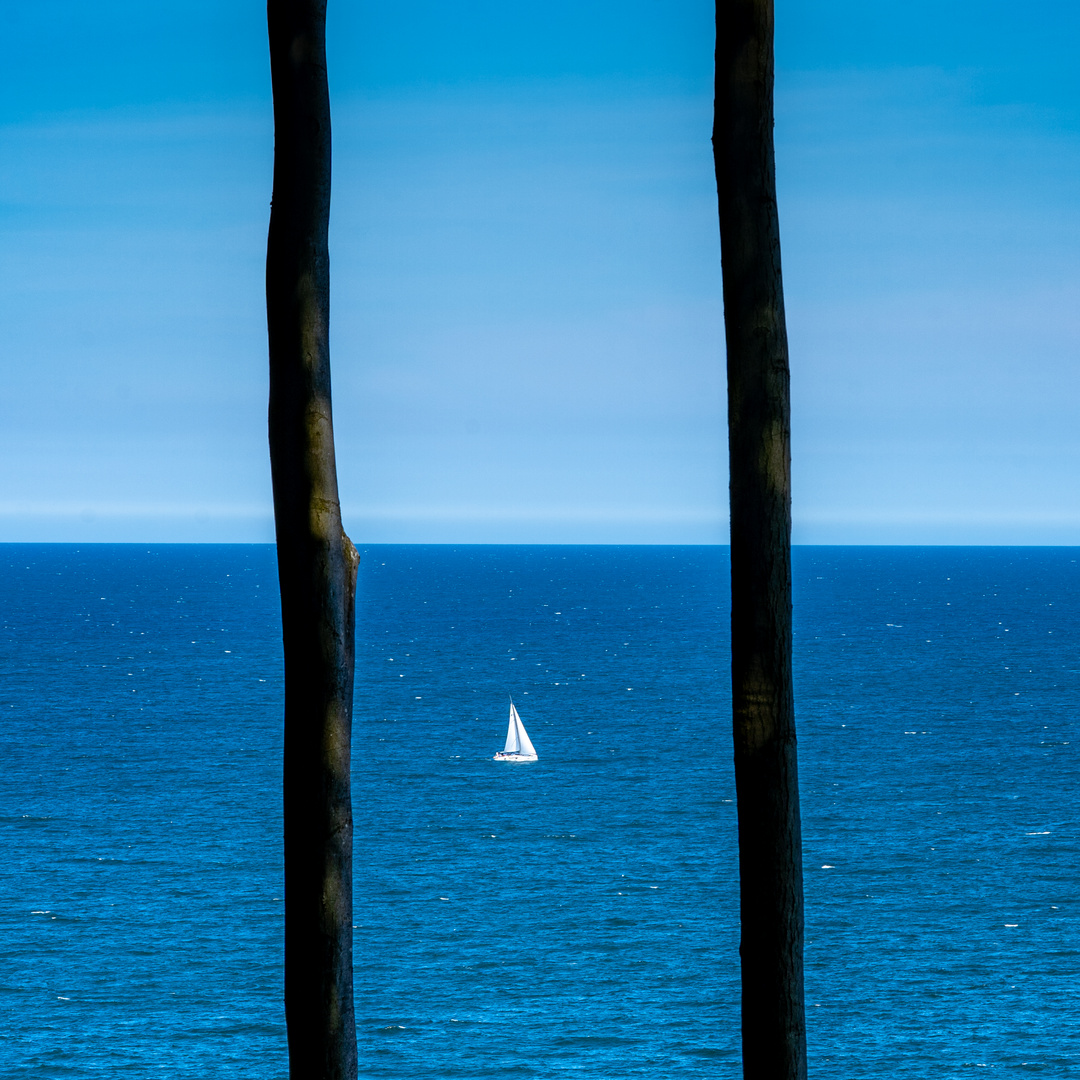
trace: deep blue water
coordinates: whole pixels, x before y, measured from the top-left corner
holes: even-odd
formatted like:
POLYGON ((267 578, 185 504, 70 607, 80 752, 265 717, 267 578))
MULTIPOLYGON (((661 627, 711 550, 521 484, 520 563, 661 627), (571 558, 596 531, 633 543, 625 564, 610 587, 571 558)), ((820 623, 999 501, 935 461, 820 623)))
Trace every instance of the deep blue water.
MULTIPOLYGON (((360 589, 354 769, 357 1022, 362 1076, 383 1078, 738 1077, 737 879, 728 710, 726 552, 702 547, 378 547, 364 551, 360 589), (510 691, 541 757, 528 767, 492 763, 503 739, 510 691)), ((0 722, 0 1077, 286 1077, 281 989, 280 658, 274 555, 271 547, 0 545, 0 722)), ((812 1076, 830 1080, 1080 1075, 1080 960, 1077 790, 1080 786, 1080 551, 1061 548, 802 548, 796 550, 796 665, 807 894, 807 1002, 812 1076)))

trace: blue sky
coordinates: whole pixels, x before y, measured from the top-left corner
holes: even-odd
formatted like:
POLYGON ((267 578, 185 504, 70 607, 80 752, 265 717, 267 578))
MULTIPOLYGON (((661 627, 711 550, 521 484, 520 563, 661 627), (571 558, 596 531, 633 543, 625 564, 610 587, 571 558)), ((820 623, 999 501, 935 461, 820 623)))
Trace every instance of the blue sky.
MULTIPOLYGON (((329 36, 335 131, 332 349, 340 482, 347 528, 358 542, 725 542, 726 488, 719 255, 709 143, 712 33, 710 5, 680 0, 527 4, 330 1, 329 36)), ((1080 6, 1058 1, 1025 11, 1011 2, 777 2, 777 157, 791 358, 796 543, 1080 543, 1080 302, 1080 77, 1075 62, 1080 6)), ((9 16, 12 50, 0 75, 0 262, 5 377, 0 388, 0 540, 269 540, 272 534, 265 428, 266 375, 262 269, 273 153, 263 8, 259 3, 41 1, 9 16)))

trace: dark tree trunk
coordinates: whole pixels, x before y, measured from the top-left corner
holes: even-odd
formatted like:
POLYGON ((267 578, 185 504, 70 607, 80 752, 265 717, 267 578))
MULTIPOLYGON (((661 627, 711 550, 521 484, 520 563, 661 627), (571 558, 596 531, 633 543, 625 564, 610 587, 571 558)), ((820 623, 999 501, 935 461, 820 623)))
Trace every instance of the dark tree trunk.
POLYGON ((807 1074, 803 993, 803 907, 801 849, 791 657, 790 482, 790 419, 788 354, 784 316, 773 144, 773 0, 717 0, 714 150, 719 202, 728 377, 731 534, 733 714, 740 859, 743 1062, 746 1080, 800 1080, 807 1074))
POLYGON ((274 177, 266 272, 270 370, 269 433, 282 613, 285 672, 284 806, 285 829, 285 1000, 291 1076, 299 1080, 355 1080, 357 1065, 352 987, 352 826, 350 784, 350 752, 354 646, 354 600, 358 555, 341 526, 333 440, 328 340, 329 300, 330 117, 325 52, 325 0, 270 0, 267 5, 275 126, 274 177))

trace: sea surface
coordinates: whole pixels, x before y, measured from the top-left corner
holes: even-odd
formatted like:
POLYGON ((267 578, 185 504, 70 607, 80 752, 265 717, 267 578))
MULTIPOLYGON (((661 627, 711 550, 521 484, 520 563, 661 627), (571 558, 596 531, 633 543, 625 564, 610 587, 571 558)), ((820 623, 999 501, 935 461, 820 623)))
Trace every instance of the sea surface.
MULTIPOLYGON (((726 549, 701 547, 372 546, 362 551, 354 746, 356 1017, 364 1078, 578 1078, 590 1080, 739 1077, 737 861, 729 711, 726 549), (535 765, 493 763, 505 735, 510 693, 540 755, 535 765)), ((0 545, 0 1078, 285 1078, 280 823, 281 671, 274 549, 264 546, 0 545)), ((806 877, 808 1031, 812 1078, 1080 1077, 1080 550, 1063 548, 797 548, 795 552, 796 678, 806 877)))

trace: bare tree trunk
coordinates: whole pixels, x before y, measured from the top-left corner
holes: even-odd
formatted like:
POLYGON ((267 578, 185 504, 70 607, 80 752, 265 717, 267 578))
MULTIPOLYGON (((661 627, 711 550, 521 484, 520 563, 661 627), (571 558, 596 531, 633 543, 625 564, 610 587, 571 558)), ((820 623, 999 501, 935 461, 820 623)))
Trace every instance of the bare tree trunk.
POLYGON ((800 1080, 807 1075, 803 993, 803 907, 801 845, 791 658, 790 478, 790 418, 788 354, 784 316, 773 140, 773 0, 717 0, 714 150, 719 202, 728 375, 731 531, 733 713, 740 858, 743 1062, 745 1080, 800 1080))
POLYGON ((352 985, 352 821, 350 787, 350 754, 354 653, 354 601, 358 555, 341 526, 333 439, 328 338, 329 310, 328 222, 330 205, 331 137, 325 50, 325 0, 269 0, 267 7, 275 125, 274 177, 266 272, 270 370, 269 432, 282 612, 285 671, 284 806, 285 829, 285 999, 291 1076, 299 1080, 356 1080, 357 1064, 352 985))

